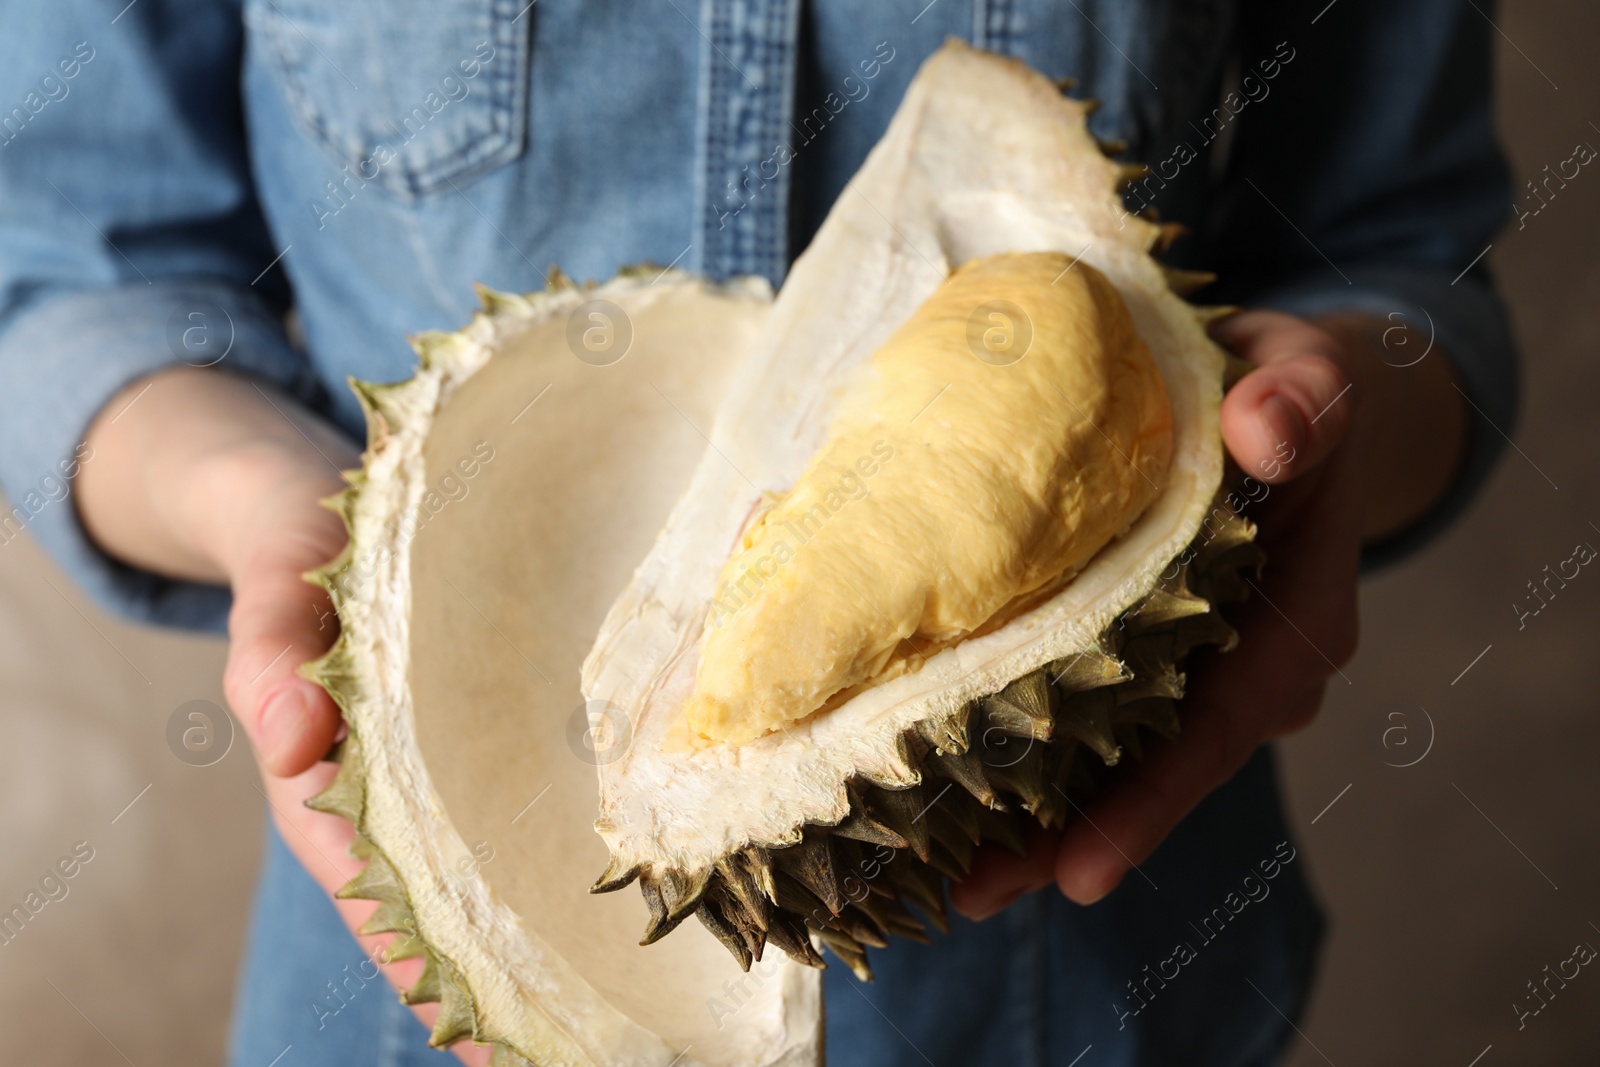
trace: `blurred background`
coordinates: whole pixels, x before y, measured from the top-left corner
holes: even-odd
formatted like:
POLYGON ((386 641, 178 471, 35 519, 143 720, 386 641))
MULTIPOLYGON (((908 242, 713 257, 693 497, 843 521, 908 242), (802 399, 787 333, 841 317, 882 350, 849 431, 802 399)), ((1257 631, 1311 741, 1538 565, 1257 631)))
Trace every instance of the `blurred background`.
MULTIPOLYGON (((1332 922, 1316 998, 1289 1055, 1291 1065, 1568 1064, 1600 1062, 1600 973, 1583 972, 1520 1027, 1516 1006, 1533 1007, 1526 985, 1570 957, 1579 942, 1600 946, 1600 682, 1600 577, 1585 570, 1521 628, 1514 607, 1582 541, 1600 548, 1600 421, 1589 407, 1600 399, 1600 173, 1587 168, 1539 214, 1501 232, 1488 255, 1511 307, 1524 358, 1526 394, 1514 441, 1471 514, 1422 557, 1369 580, 1363 592, 1363 645, 1315 726, 1283 747, 1283 773, 1302 852, 1332 922)), ((47 1065, 220 1063, 265 810, 244 737, 207 767, 182 763, 167 745, 168 720, 187 701, 221 702, 222 643, 124 626, 90 606, 24 535, 0 552, 0 911, 19 903, 80 842, 76 875, 0 953, 0 998, 11 1021, 0 1034, 0 1062, 47 1065)), ((1500 128, 1519 187, 1587 142, 1600 146, 1600 6, 1575 0, 1504 0, 1493 14, 1499 33, 1500 128)))

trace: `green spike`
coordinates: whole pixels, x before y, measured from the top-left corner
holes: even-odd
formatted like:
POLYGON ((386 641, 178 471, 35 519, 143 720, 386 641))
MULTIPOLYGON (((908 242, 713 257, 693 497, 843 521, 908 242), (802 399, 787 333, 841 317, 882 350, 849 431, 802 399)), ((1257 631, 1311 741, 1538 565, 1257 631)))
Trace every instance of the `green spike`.
POLYGON ((363 935, 372 935, 391 932, 401 932, 409 934, 417 928, 415 916, 407 901, 403 899, 398 901, 383 901, 378 908, 357 932, 363 935))
POLYGON ((1039 670, 1016 679, 1000 692, 982 700, 985 729, 997 729, 1014 736, 1029 738, 1038 741, 1048 741, 1053 734, 1054 724, 1051 711, 1050 686, 1046 670, 1039 670))
POLYGON ((339 745, 340 769, 331 782, 324 790, 306 800, 305 805, 313 810, 338 816, 360 828, 364 813, 366 786, 364 765, 354 741, 354 735, 350 735, 339 745))
POLYGON ((599 894, 619 890, 632 883, 641 873, 642 865, 629 862, 618 856, 612 855, 605 870, 590 888, 589 893, 599 894))
POLYGON ((430 952, 424 952, 425 963, 423 971, 415 983, 400 993, 400 1000, 407 1005, 439 1002, 442 997, 440 978, 440 969, 436 957, 430 952))
POLYGON ((742 970, 748 972, 754 956, 738 924, 724 917, 716 894, 706 894, 694 913, 700 921, 738 960, 742 970))
POLYGON ((863 982, 871 982, 873 977, 865 951, 862 947, 846 935, 827 929, 820 929, 818 933, 825 946, 850 968, 857 978, 863 982))
POLYGON ((879 931, 865 916, 855 910, 848 909, 828 922, 827 928, 840 930, 859 945, 880 948, 887 948, 889 944, 884 933, 879 931))
POLYGON ((1043 827, 1050 829, 1061 828, 1066 825, 1066 797, 1062 792, 1052 787, 1049 782, 1045 782, 1040 803, 1031 813, 1043 827))
POLYGON ((387 439, 393 419, 387 408, 386 386, 382 383, 366 381, 352 377, 347 378, 349 387, 355 395, 362 408, 368 424, 369 447, 387 439))
MULTIPOLYGON (((1224 392, 1229 391, 1250 373, 1257 369, 1256 365, 1234 355, 1230 352, 1226 354, 1223 379, 1224 392)), ((1192 305, 1198 321, 1205 327, 1239 314, 1244 308, 1236 305, 1192 305)))
MULTIPOLYGON (((741 909, 748 924, 764 932, 767 928, 771 901, 764 893, 746 866, 735 859, 731 858, 718 862, 717 873, 721 891, 727 894, 741 909)), ((760 952, 752 950, 758 958, 760 952)))
POLYGON ((1209 612, 1212 606, 1204 599, 1187 593, 1179 594, 1157 587, 1139 601, 1135 607, 1124 613, 1121 623, 1130 633, 1135 634, 1171 623, 1181 618, 1209 612))
POLYGON ((738 860, 767 899, 772 902, 776 903, 776 891, 773 878, 772 862, 768 851, 759 847, 751 846, 737 854, 738 860))
POLYGON ((412 931, 396 931, 397 935, 384 950, 384 960, 391 962, 423 956, 428 951, 426 943, 412 931))
POLYGON ((1067 695, 1125 681, 1132 675, 1118 659, 1097 645, 1072 656, 1054 661, 1047 666, 1050 680, 1062 694, 1067 695))
POLYGON ((385 902, 404 901, 405 890, 393 868, 382 854, 368 842, 359 838, 351 850, 354 856, 367 859, 367 865, 350 881, 333 894, 340 899, 364 899, 385 902))
POLYGON ((478 296, 483 312, 489 315, 494 316, 520 313, 526 309, 527 303, 520 296, 496 290, 479 282, 474 282, 474 288, 478 296))
POLYGON ((836 916, 846 904, 840 888, 830 838, 824 833, 808 833, 801 844, 773 851, 771 856, 779 869, 794 878, 814 894, 836 916))
POLYGON ((894 790, 875 788, 868 795, 868 810, 878 820, 906 840, 909 846, 919 859, 927 862, 929 833, 922 815, 925 804, 920 786, 912 786, 906 789, 894 790))
MULTIPOLYGON (((318 500, 319 506, 331 511, 340 517, 347 533, 353 530, 356 509, 360 494, 358 488, 351 484, 342 489, 318 500)), ((348 543, 338 557, 310 573, 340 569, 347 564, 350 557, 350 547, 348 543)))
POLYGON ((862 807, 853 807, 853 811, 842 821, 831 829, 835 836, 850 839, 868 844, 881 845, 892 848, 906 848, 909 843, 905 838, 883 823, 873 818, 862 807))
POLYGON ((985 772, 994 786, 1013 793, 1019 797, 1025 810, 1037 814, 1049 801, 1049 793, 1043 772, 1044 744, 1029 745, 1020 757, 1005 756, 1004 761, 994 761, 985 764, 985 772))
MULTIPOLYGON (((427 330, 407 337, 408 343, 418 357, 420 368, 429 369, 434 365, 433 353, 442 346, 453 342, 453 334, 435 330, 427 330)), ((480 298, 483 290, 480 286, 480 298)))
POLYGON ((714 874, 714 867, 709 866, 690 874, 674 871, 666 873, 662 879, 664 900, 667 906, 669 918, 677 922, 692 913, 714 874))
POLYGON ((727 881, 717 879, 708 891, 708 898, 714 897, 716 905, 720 910, 722 917, 738 931, 753 959, 759 961, 762 957, 766 941, 766 934, 770 924, 771 904, 758 892, 750 902, 738 896, 729 888, 727 881))
POLYGON ((801 882, 780 869, 774 872, 778 908, 813 923, 820 924, 833 914, 826 904, 801 882))
POLYGON ((935 751, 929 757, 931 767, 938 773, 955 781, 978 802, 985 806, 1003 808, 1005 803, 997 796, 984 773, 982 757, 971 750, 958 755, 942 753, 935 751))
POLYGON ((1142 671, 1133 681, 1118 687, 1115 691, 1116 704, 1120 705, 1155 698, 1174 700, 1183 698, 1186 676, 1178 672, 1169 660, 1146 672, 1142 671))
POLYGON ((779 912, 774 915, 767 936, 770 943, 776 946, 796 962, 811 967, 820 968, 825 965, 811 943, 804 926, 786 913, 779 912))
POLYGON ((667 877, 674 877, 670 874, 662 878, 642 876, 639 881, 649 914, 645 931, 640 941, 641 946, 652 944, 677 927, 689 913, 684 911, 674 916, 671 906, 675 898, 669 897, 670 891, 663 884, 667 877))
POLYGON ((472 996, 448 964, 440 960, 439 979, 441 995, 439 1013, 429 1040, 430 1045, 437 1048, 445 1048, 460 1040, 474 1036, 476 1028, 475 1007, 472 996))
POLYGON ((1181 620, 1174 634, 1174 658, 1180 658, 1196 647, 1204 645, 1213 645, 1223 652, 1231 651, 1236 645, 1238 640, 1237 632, 1219 614, 1209 614, 1181 620))
POLYGON ((350 706, 358 684, 358 673, 347 636, 343 632, 323 656, 300 666, 295 673, 324 688, 341 710, 348 723, 350 706))
POLYGON ((970 743, 969 734, 969 725, 973 714, 979 705, 979 701, 968 701, 955 711, 945 716, 939 716, 918 722, 917 729, 922 739, 937 751, 960 754, 967 751, 970 743))
POLYGON ((1101 688, 1073 695, 1064 702, 1059 717, 1059 724, 1063 732, 1087 745, 1109 766, 1115 765, 1121 756, 1112 727, 1111 712, 1115 695, 1101 688))

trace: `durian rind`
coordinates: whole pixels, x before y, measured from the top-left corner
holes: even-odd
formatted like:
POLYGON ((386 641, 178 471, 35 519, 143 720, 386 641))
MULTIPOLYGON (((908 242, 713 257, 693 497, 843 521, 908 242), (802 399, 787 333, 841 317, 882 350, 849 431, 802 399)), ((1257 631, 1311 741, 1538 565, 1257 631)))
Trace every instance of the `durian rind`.
MULTIPOLYGON (((701 1062, 633 1021, 610 1004, 507 906, 469 860, 472 854, 451 823, 433 786, 416 737, 409 684, 410 544, 426 484, 423 449, 435 418, 460 386, 483 368, 510 340, 539 323, 565 316, 585 299, 605 298, 633 308, 675 295, 709 293, 762 301, 771 299, 764 282, 740 279, 717 287, 679 271, 645 266, 624 271, 605 285, 576 286, 555 270, 547 291, 521 296, 478 287, 483 310, 456 333, 430 332, 411 338, 420 363, 414 377, 398 383, 350 382, 366 414, 368 438, 361 469, 344 473, 349 487, 322 503, 343 517, 350 539, 338 558, 306 575, 329 592, 340 620, 341 635, 325 655, 302 668, 302 675, 326 688, 341 709, 349 733, 336 752, 341 766, 333 782, 307 806, 347 819, 357 830, 353 854, 368 864, 338 895, 379 902, 361 933, 397 933, 386 958, 424 957, 423 976, 402 994, 402 1001, 441 1005, 430 1041, 440 1047, 465 1039, 494 1046, 496 1064, 573 1065, 627 1064, 686 1067, 701 1062)), ((817 1061, 819 1036, 799 1033, 789 1045, 749 1061, 797 1067, 817 1061)))
MULTIPOLYGON (((1226 360, 1204 331, 1213 314, 1187 305, 1175 290, 1191 291, 1205 276, 1169 270, 1149 254, 1174 232, 1127 212, 1117 191, 1133 175, 1101 153, 1085 122, 1093 105, 1061 97, 1053 84, 1018 61, 987 55, 953 41, 922 66, 887 131, 784 283, 761 347, 742 365, 711 435, 712 447, 657 542, 610 613, 584 667, 583 693, 626 710, 634 730, 626 755, 601 768, 601 833, 613 855, 610 879, 635 871, 648 887, 709 885, 704 873, 740 850, 779 850, 801 844, 809 827, 837 825, 854 814, 849 790, 859 784, 890 792, 917 787, 923 774, 909 736, 941 736, 957 730, 972 706, 1033 672, 1102 646, 1108 628, 1155 589, 1163 573, 1198 538, 1222 479, 1223 458, 1218 421, 1226 360), (963 262, 991 253, 1053 250, 1084 259, 1114 282, 1163 372, 1174 412, 1174 455, 1163 494, 1060 593, 1002 627, 937 653, 921 667, 746 745, 687 749, 669 744, 674 721, 693 684, 701 631, 726 554, 766 495, 787 490, 820 443, 847 376, 963 262)), ((685 915, 691 902, 671 895, 662 922, 685 915)))

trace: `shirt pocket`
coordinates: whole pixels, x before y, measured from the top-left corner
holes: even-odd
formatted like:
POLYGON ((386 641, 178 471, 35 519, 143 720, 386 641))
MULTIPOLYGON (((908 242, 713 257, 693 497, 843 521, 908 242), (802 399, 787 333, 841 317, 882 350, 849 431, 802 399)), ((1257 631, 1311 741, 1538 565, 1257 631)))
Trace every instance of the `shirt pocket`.
POLYGON ((516 158, 525 150, 529 24, 526 0, 248 0, 246 14, 251 35, 261 44, 303 131, 366 181, 373 181, 403 200, 431 195, 516 158))

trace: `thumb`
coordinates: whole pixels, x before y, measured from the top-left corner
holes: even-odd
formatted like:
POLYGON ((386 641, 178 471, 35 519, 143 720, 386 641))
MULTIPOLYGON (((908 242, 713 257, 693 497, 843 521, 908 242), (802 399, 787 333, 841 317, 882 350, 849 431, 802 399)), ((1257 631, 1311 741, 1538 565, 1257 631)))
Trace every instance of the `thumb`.
POLYGON ((338 710, 323 688, 298 676, 297 668, 325 653, 339 633, 329 594, 303 579, 304 572, 334 557, 345 537, 337 518, 323 511, 331 526, 316 520, 309 529, 275 537, 273 547, 246 557, 233 576, 234 603, 229 619, 230 647, 224 678, 226 698, 254 744, 260 764, 270 774, 284 777, 296 775, 317 763, 331 747, 341 723, 338 710))
POLYGON ((1222 431, 1230 454, 1245 473, 1271 484, 1284 483, 1316 467, 1347 436, 1355 409, 1344 349, 1332 335, 1306 321, 1276 312, 1250 311, 1219 321, 1213 329, 1213 337, 1257 368, 1242 378, 1225 396, 1221 415, 1222 431))

